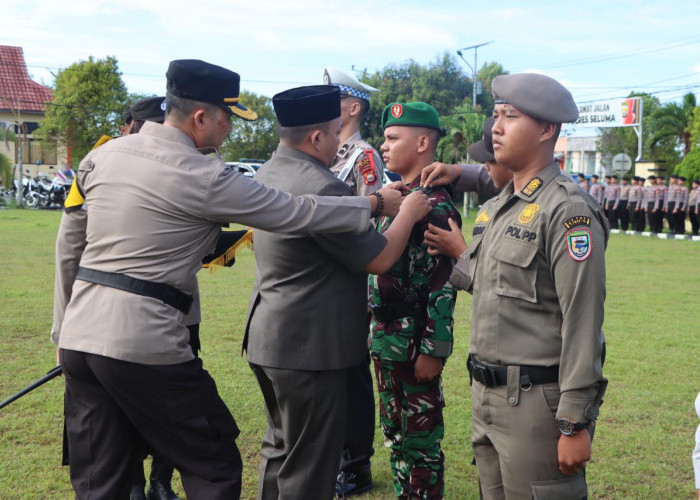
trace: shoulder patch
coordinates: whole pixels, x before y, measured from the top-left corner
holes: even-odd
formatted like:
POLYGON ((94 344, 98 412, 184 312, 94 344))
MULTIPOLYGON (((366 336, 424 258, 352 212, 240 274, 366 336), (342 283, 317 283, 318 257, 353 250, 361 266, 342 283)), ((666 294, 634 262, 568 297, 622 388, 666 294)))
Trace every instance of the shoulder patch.
POLYGON ((522 210, 518 216, 518 221, 522 224, 528 224, 532 222, 535 216, 541 207, 538 205, 533 203, 528 205, 522 210))
POLYGON ((365 185, 373 185, 377 183, 378 178, 375 172, 374 168, 370 159, 367 155, 364 155, 361 160, 358 161, 356 165, 358 170, 362 176, 365 185))
POLYGON ((524 195, 530 196, 536 192, 542 185, 543 183, 542 179, 541 179, 537 177, 533 179, 528 183, 528 184, 522 191, 524 195))
POLYGON ((564 221, 563 224, 568 230, 575 226, 590 226, 591 222, 591 216, 574 216, 564 221))
POLYGON ((486 211, 481 211, 483 212, 479 213, 475 221, 475 223, 485 223, 490 221, 490 219, 487 214, 486 211))
POLYGON ((569 255, 576 261, 580 262, 585 260, 591 255, 592 249, 591 235, 589 230, 585 229, 572 229, 566 233, 566 244, 569 255))

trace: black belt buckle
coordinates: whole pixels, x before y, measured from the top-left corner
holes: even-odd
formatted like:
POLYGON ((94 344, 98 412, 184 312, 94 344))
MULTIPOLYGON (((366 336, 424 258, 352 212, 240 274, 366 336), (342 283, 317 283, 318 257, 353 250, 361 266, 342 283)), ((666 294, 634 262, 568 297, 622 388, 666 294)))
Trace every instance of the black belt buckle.
POLYGON ((497 383, 494 371, 486 365, 470 357, 468 361, 468 370, 473 378, 487 387, 495 387, 497 383))

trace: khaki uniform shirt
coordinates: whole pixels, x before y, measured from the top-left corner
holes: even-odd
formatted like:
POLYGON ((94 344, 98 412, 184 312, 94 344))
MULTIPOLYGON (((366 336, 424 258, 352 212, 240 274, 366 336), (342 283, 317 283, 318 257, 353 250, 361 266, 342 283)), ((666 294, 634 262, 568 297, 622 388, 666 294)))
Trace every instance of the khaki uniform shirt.
MULTIPOLYGON (((676 203, 679 191, 679 186, 675 185, 671 185, 666 188, 666 193, 663 205, 663 210, 668 210, 669 203, 676 203)), ((675 205, 674 208, 678 208, 675 205)))
POLYGON ((665 200, 668 189, 666 185, 663 184, 654 186, 655 194, 655 204, 654 209, 665 209, 666 205, 665 200))
POLYGON ((630 201, 630 192, 631 186, 627 185, 621 185, 619 188, 619 196, 614 206, 615 209, 618 208, 619 202, 622 201, 630 201))
POLYGON ((476 192, 480 194, 491 195, 495 195, 498 191, 483 164, 460 164, 461 173, 454 186, 454 190, 462 192, 476 192))
POLYGON ((371 145, 362 139, 358 131, 349 138, 340 148, 330 169, 338 176, 347 165, 347 162, 353 157, 358 149, 362 150, 363 152, 356 156, 353 165, 344 181, 354 192, 357 196, 365 196, 373 193, 381 189, 383 185, 384 165, 380 155, 371 145), (364 154, 364 151, 373 151, 371 155, 364 154))
POLYGON ((687 210, 689 199, 689 188, 686 186, 679 186, 677 197, 677 201, 676 208, 679 210, 687 210))
MULTIPOLYGON (((112 140, 88 154, 81 162, 77 176, 90 211, 84 235, 75 239, 76 244, 87 241, 80 264, 85 267, 107 272, 123 273, 136 278, 167 284, 192 295, 196 288, 196 273, 201 267, 202 258, 213 250, 222 225, 231 222, 282 232, 335 231, 365 232, 370 226, 370 202, 364 197, 296 197, 262 185, 229 169, 218 157, 201 155, 188 135, 173 127, 147 121, 139 133, 112 140)), ((76 281, 62 321, 53 340, 61 347, 143 364, 176 364, 193 359, 182 312, 156 299, 84 281, 76 281)), ((67 244, 66 236, 60 236, 57 245, 67 244)))
POLYGON ((599 183, 594 183, 596 184, 591 184, 589 192, 590 194, 598 204, 602 206, 603 205, 604 187, 599 183))
POLYGON ((635 185, 630 187, 629 196, 629 202, 632 203, 639 203, 641 198, 641 194, 643 189, 643 187, 639 185, 635 185))
POLYGON ((694 189, 690 190, 688 200, 688 210, 694 210, 697 214, 698 206, 700 203, 700 196, 698 196, 700 189, 695 187, 694 189))
POLYGON ((476 218, 473 237, 469 250, 472 281, 469 289, 473 294, 469 353, 486 363, 501 365, 559 366, 559 382, 561 395, 556 418, 568 417, 580 423, 595 417, 597 410, 590 407, 606 381, 602 374, 601 356, 604 339, 603 330, 605 287, 605 251, 609 233, 607 221, 599 206, 573 182, 561 174, 558 164, 554 163, 543 170, 520 192, 514 194, 512 181, 497 196, 486 203, 476 218))

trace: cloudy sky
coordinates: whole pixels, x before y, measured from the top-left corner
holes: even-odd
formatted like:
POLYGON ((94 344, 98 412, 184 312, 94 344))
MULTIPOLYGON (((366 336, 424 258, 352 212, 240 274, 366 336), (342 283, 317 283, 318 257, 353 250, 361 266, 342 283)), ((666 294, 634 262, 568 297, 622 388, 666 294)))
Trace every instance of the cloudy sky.
MULTIPOLYGON (((244 89, 267 95, 298 85, 320 83, 324 66, 332 65, 351 73, 352 68, 374 72, 389 64, 401 64, 412 59, 425 65, 443 53, 486 42, 493 42, 478 49, 478 67, 488 61, 500 62, 509 72, 536 71, 552 76, 568 86, 579 103, 624 96, 631 90, 653 92, 664 102, 679 99, 685 92, 700 92, 700 2, 626 0, 571 2, 552 2, 528 0, 499 2, 386 0, 379 2, 360 0, 344 3, 333 0, 259 0, 255 1, 171 0, 41 0, 37 2, 3 2, 0 44, 22 46, 30 74, 38 81, 50 85, 57 70, 89 57, 116 56, 129 92, 163 94, 165 85, 164 74, 171 59, 199 58, 240 72, 244 89)), ((473 66, 474 50, 464 50, 464 56, 473 66)), ((465 74, 473 72, 464 64, 465 74)))

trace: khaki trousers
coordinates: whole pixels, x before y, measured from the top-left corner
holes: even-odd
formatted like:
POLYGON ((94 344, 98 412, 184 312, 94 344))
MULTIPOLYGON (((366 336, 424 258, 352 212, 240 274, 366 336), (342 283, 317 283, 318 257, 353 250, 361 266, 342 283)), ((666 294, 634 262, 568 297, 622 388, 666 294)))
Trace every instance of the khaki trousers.
POLYGON ((558 384, 534 385, 527 391, 522 390, 515 381, 519 380, 519 373, 508 371, 508 385, 489 388, 476 381, 472 383, 471 390, 473 401, 472 442, 483 498, 487 500, 496 499, 580 499, 588 497, 584 472, 571 476, 564 476, 558 469, 557 445, 560 434, 556 425, 555 416, 560 396, 558 384))

